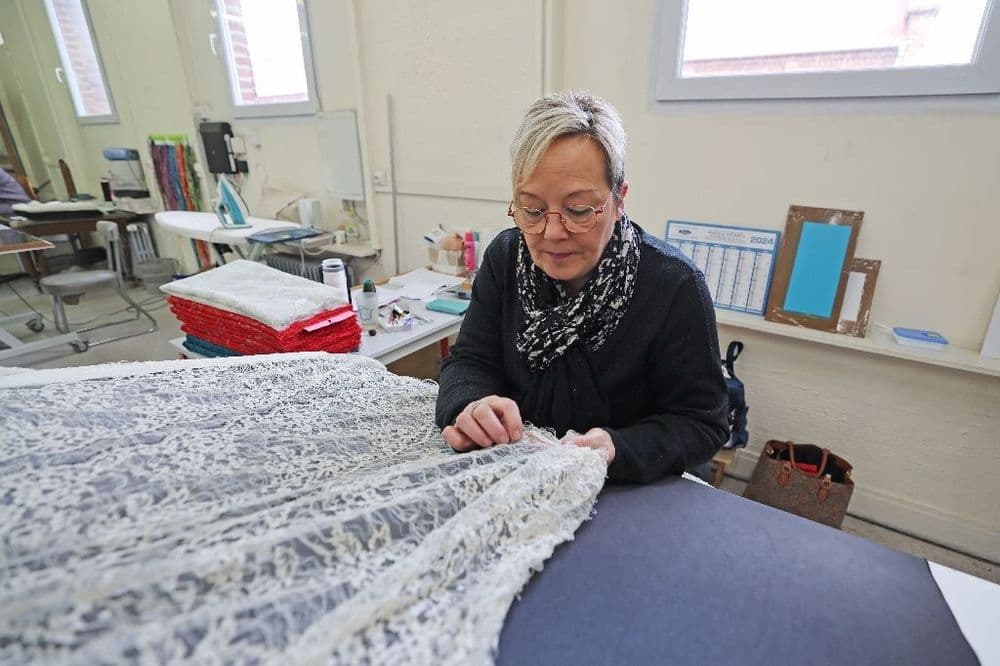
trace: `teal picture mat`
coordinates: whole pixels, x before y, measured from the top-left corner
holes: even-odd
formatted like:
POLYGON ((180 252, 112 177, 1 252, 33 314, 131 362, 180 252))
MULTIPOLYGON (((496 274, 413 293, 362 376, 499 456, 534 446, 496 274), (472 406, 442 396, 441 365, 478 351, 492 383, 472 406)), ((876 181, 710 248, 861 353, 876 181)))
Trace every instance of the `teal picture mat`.
POLYGON ((783 307, 785 311, 824 318, 831 317, 841 276, 842 269, 852 230, 851 226, 814 222, 804 222, 783 307))

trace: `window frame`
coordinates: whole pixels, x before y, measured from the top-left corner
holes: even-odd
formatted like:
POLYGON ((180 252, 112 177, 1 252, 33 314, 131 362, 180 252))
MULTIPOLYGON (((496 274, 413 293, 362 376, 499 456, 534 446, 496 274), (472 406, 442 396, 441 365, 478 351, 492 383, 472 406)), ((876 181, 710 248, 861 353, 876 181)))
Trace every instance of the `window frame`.
POLYGON ((246 119, 274 117, 315 115, 320 109, 317 89, 310 29, 307 9, 303 0, 296 0, 303 54, 303 61, 309 99, 301 102, 285 102, 249 105, 239 103, 232 64, 231 42, 227 23, 224 19, 223 0, 211 0, 211 10, 215 19, 217 32, 211 35, 212 50, 222 60, 228 91, 228 95, 233 117, 246 119), (221 42, 220 49, 216 47, 216 41, 221 42))
POLYGON ((81 115, 74 89, 78 90, 76 83, 75 71, 71 65, 69 54, 65 46, 62 33, 58 26, 56 11, 51 0, 44 0, 44 6, 61 65, 62 77, 58 80, 66 89, 78 123, 82 125, 95 125, 116 124, 120 122, 114 98, 103 61, 98 41, 93 28, 93 22, 87 0, 79 0, 88 32, 91 40, 98 69, 110 109, 110 113, 98 115, 81 115))
POLYGON ((771 100, 905 98, 916 98, 991 95, 1000 94, 1000 0, 990 0, 986 9, 976 56, 972 65, 963 65, 868 71, 820 72, 680 78, 683 43, 683 31, 687 0, 659 0, 659 12, 654 30, 654 70, 651 83, 653 100, 658 103, 771 100))

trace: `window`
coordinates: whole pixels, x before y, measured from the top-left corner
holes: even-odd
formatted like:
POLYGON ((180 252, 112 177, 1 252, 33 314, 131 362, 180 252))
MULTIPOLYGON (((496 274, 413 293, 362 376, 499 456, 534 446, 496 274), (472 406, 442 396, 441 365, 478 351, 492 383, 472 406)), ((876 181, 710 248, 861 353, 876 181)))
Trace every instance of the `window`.
POLYGON ((906 96, 1000 93, 1000 17, 993 7, 999 0, 662 0, 660 18, 658 68, 655 93, 658 100, 739 99, 906 96))
POLYGON ((77 116, 84 123, 113 123, 118 121, 91 26, 89 16, 83 0, 45 0, 46 9, 62 65, 56 73, 69 90, 77 116))
POLYGON ((311 114, 317 110, 315 86, 305 9, 300 0, 216 0, 216 10, 224 48, 223 52, 235 116, 242 117, 311 114))

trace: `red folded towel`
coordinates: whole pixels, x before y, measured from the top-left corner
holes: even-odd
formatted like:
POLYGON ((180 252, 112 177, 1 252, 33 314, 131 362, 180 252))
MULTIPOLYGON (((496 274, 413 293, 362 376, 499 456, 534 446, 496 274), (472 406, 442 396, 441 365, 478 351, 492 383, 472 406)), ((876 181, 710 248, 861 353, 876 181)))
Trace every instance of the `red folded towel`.
POLYGON ((243 354, 252 354, 303 351, 325 351, 333 353, 343 353, 357 350, 360 346, 362 329, 351 311, 351 305, 342 306, 295 323, 282 330, 277 330, 251 318, 174 296, 167 296, 170 309, 181 322, 183 332, 243 354), (335 322, 312 330, 305 330, 330 319, 335 322))

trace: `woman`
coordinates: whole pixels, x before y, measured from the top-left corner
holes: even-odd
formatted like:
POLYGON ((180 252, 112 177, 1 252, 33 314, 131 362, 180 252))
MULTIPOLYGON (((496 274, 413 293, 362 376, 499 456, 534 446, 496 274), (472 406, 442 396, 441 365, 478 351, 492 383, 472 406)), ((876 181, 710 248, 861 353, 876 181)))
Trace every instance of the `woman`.
POLYGON ((545 97, 532 105, 512 143, 513 199, 508 212, 518 227, 502 232, 488 248, 473 287, 470 305, 456 343, 442 368, 436 418, 449 445, 459 452, 519 440, 525 423, 552 428, 566 443, 598 449, 608 459, 610 481, 647 482, 707 461, 727 438, 726 391, 720 367, 713 306, 701 273, 676 250, 637 227, 623 211, 629 187, 624 176, 625 132, 617 111, 605 101, 583 93, 572 92, 545 97))

